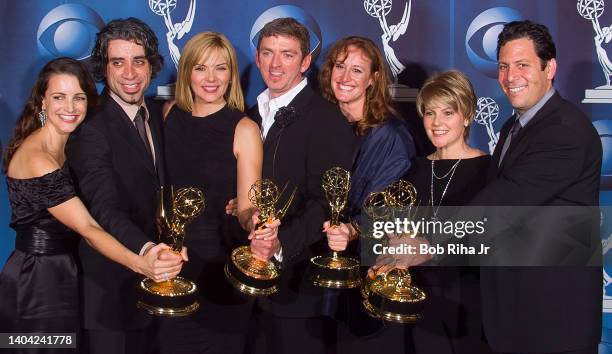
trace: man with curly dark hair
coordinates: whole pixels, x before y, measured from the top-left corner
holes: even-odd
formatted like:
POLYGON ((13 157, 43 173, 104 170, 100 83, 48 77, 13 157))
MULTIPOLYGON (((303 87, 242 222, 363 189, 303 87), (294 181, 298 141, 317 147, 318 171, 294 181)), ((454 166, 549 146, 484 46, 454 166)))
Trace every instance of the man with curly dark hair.
MULTIPOLYGON (((158 50, 158 41, 152 30, 143 22, 135 18, 113 20, 100 30, 91 57, 96 79, 105 82, 106 87, 102 93, 100 103, 70 138, 66 148, 70 168, 80 196, 96 220, 130 250, 142 254, 146 253, 158 238, 156 223, 159 189, 164 180, 163 150, 161 136, 162 123, 160 107, 143 98, 153 76, 161 70, 163 59, 158 50)), ((82 263, 82 303, 85 347, 92 353, 150 353, 154 345, 155 331, 151 317, 136 308, 138 276, 104 258, 86 243, 81 243, 79 252, 82 263)), ((182 262, 182 258, 169 252, 163 254, 158 261, 167 264, 167 274, 182 262)))

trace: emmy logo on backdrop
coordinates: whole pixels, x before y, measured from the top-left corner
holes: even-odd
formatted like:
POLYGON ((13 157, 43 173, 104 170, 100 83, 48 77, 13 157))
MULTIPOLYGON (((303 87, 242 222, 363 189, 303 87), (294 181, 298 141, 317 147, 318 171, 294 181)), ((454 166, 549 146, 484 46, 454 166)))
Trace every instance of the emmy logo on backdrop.
POLYGON ((403 15, 399 23, 395 25, 388 25, 386 16, 390 13, 392 6, 392 0, 364 0, 364 10, 371 16, 378 19, 381 28, 383 32, 381 39, 385 56, 391 70, 394 83, 389 86, 391 95, 395 101, 407 101, 414 102, 418 93, 418 90, 397 83, 397 79, 399 74, 404 71, 405 67, 397 57, 394 50, 389 44, 391 40, 395 41, 406 32, 409 23, 411 11, 411 0, 408 0, 405 4, 403 15))
POLYGON ((582 103, 612 103, 612 87, 610 84, 610 75, 612 75, 612 64, 606 50, 602 47, 604 40, 607 45, 612 39, 612 26, 601 28, 598 18, 604 13, 604 0, 577 0, 577 12, 585 19, 591 21, 595 34, 594 40, 599 63, 602 69, 605 78, 606 84, 593 89, 589 89, 585 90, 585 97, 582 103))
MULTIPOLYGON (((141 280, 140 286, 142 298, 137 304, 138 307, 154 315, 171 317, 188 315, 194 312, 199 308, 199 304, 195 299, 197 287, 193 281, 180 277, 178 277, 157 283, 150 279, 141 280)), ((162 187, 160 193, 160 218, 162 222, 162 236, 168 239, 173 251, 178 253, 182 250, 186 233, 186 226, 201 213, 205 206, 204 194, 201 190, 191 187, 181 188, 175 193, 171 188, 171 197, 172 207, 170 213, 167 213, 164 203, 164 188, 162 187)))
POLYGON ((495 132, 493 124, 497 119, 499 115, 499 106, 496 101, 489 97, 479 97, 477 101, 477 109, 475 117, 475 121, 479 124, 485 126, 489 139, 488 146, 490 154, 492 155, 497 144, 499 139, 499 132, 495 132))
MULTIPOLYGON (((196 6, 196 0, 190 0, 190 5, 185 20, 179 23, 173 23, 170 13, 176 8, 177 0, 148 0, 150 9, 158 16, 163 16, 166 27, 168 31, 166 35, 167 42, 171 58, 177 70, 180 57, 180 51, 178 47, 174 42, 175 38, 179 40, 190 31, 194 21, 196 6)), ((175 84, 157 87, 157 97, 162 98, 169 98, 174 96, 175 84)))

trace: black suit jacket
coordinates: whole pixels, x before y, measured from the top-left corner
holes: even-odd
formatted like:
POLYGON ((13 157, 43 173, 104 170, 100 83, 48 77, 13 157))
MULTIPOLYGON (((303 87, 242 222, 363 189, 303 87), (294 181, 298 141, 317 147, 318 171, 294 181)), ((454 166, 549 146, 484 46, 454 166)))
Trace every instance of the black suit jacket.
MULTIPOLYGON (((481 269, 481 287, 484 329, 487 339, 495 351, 508 352, 563 352, 596 345, 599 341, 601 333, 602 268, 598 266, 560 267, 516 267, 510 268, 494 267, 481 269)), ((555 93, 513 140, 500 166, 498 167, 502 147, 508 135, 513 119, 509 119, 502 129, 490 166, 488 184, 470 204, 490 206, 598 206, 599 182, 602 153, 600 140, 589 119, 576 107, 555 93)), ((564 241, 552 231, 534 234, 535 242, 550 247, 557 247, 564 241)), ((563 217, 547 215, 542 221, 548 223, 544 229, 554 229, 568 222, 563 217)), ((533 209, 550 214, 547 208, 533 209)), ((600 239, 589 241, 600 245, 600 239)), ((587 230, 583 237, 591 237, 587 230)))
MULTIPOLYGON (((322 231, 323 222, 329 218, 329 208, 321 184, 323 174, 329 168, 337 166, 350 170, 356 137, 351 126, 336 106, 317 95, 308 84, 293 100, 288 106, 294 108, 296 112, 295 118, 284 127, 277 120, 271 127, 264 142, 263 178, 271 179, 281 188, 287 183, 287 189, 278 206, 283 206, 293 188, 297 188, 296 196, 279 228, 279 238, 282 248, 282 260, 279 292, 271 296, 260 300, 261 306, 279 316, 294 317, 312 317, 320 314, 321 290, 312 286, 307 273, 310 257, 329 251, 325 235, 322 231)), ((261 125, 261 119, 257 107, 252 107, 250 116, 261 125)))
MULTIPOLYGON (((129 249, 138 254, 145 243, 149 241, 159 242, 155 220, 158 206, 158 193, 160 184, 164 178, 163 148, 161 134, 162 115, 158 103, 146 101, 149 112, 149 124, 153 140, 156 158, 156 166, 148 155, 135 127, 123 110, 109 95, 105 89, 100 103, 74 133, 70 137, 66 147, 67 158, 79 195, 93 216, 103 228, 129 249)), ((141 276, 106 258, 82 241, 78 251, 81 259, 83 284, 82 300, 85 329, 125 330, 144 327, 151 318, 136 308, 137 295, 136 288, 141 276)))

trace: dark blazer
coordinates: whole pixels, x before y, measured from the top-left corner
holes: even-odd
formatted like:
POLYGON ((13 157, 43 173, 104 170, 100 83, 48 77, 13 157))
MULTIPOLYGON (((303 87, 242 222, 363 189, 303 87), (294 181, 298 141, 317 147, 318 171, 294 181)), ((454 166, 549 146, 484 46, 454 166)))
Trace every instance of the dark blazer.
MULTIPOLYGON (((481 285, 484 331, 491 346, 496 352, 563 352, 596 345, 601 338, 602 268, 598 266, 567 266, 563 267, 482 267, 481 272, 481 285)), ((599 182, 602 154, 600 139, 591 122, 579 109, 555 93, 513 140, 499 168, 500 152, 514 120, 510 118, 502 129, 490 166, 488 184, 472 201, 471 205, 503 206, 598 206, 599 182)), ((563 241, 554 232, 535 233, 533 242, 545 244, 547 248, 556 247, 563 241)), ((541 219, 548 224, 543 229, 557 227, 569 221, 561 217, 541 219)), ((546 213, 548 208, 533 209, 546 213)), ((599 239, 590 241, 594 244, 601 244, 599 239)), ((544 255, 535 253, 535 257, 544 255)))
MULTIPOLYGON (((159 242, 155 219, 158 206, 158 194, 160 183, 164 178, 163 148, 161 134, 162 117, 160 107, 154 102, 146 101, 149 112, 149 124, 152 135, 156 158, 155 166, 147 153, 135 127, 123 110, 109 95, 105 89, 100 103, 74 133, 70 137, 66 147, 67 160, 79 195, 93 216, 103 228, 129 249, 138 254, 145 243, 149 241, 159 242)), ((83 290, 82 297, 84 328, 89 329, 122 330, 144 327, 150 319, 136 308, 137 295, 136 288, 141 276, 101 255, 85 242, 80 242, 79 253, 82 265, 83 290)))
MULTIPOLYGON (((329 218, 329 208, 321 184, 322 176, 327 169, 337 166, 350 170, 354 145, 356 140, 352 127, 336 106, 314 93, 308 84, 288 106, 295 109, 296 115, 283 126, 277 119, 270 129, 264 143, 263 178, 271 179, 281 188, 287 183, 287 190, 278 205, 282 206, 294 187, 298 189, 295 198, 279 229, 279 238, 282 248, 282 260, 279 291, 274 295, 260 300, 260 305, 278 316, 289 317, 311 317, 320 315, 320 298, 321 290, 313 286, 308 278, 307 270, 311 256, 329 251, 325 235, 322 231, 323 222, 329 218)), ((250 110, 250 116, 261 125, 261 117, 256 106, 250 110)))

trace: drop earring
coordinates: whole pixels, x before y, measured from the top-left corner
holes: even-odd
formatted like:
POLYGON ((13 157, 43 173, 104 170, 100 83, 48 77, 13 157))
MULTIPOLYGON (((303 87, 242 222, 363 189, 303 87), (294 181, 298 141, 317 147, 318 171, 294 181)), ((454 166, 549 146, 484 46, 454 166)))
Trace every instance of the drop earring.
POLYGON ((47 116, 46 109, 45 111, 44 109, 40 111, 38 115, 39 122, 40 122, 42 128, 44 126, 47 120, 47 116))

